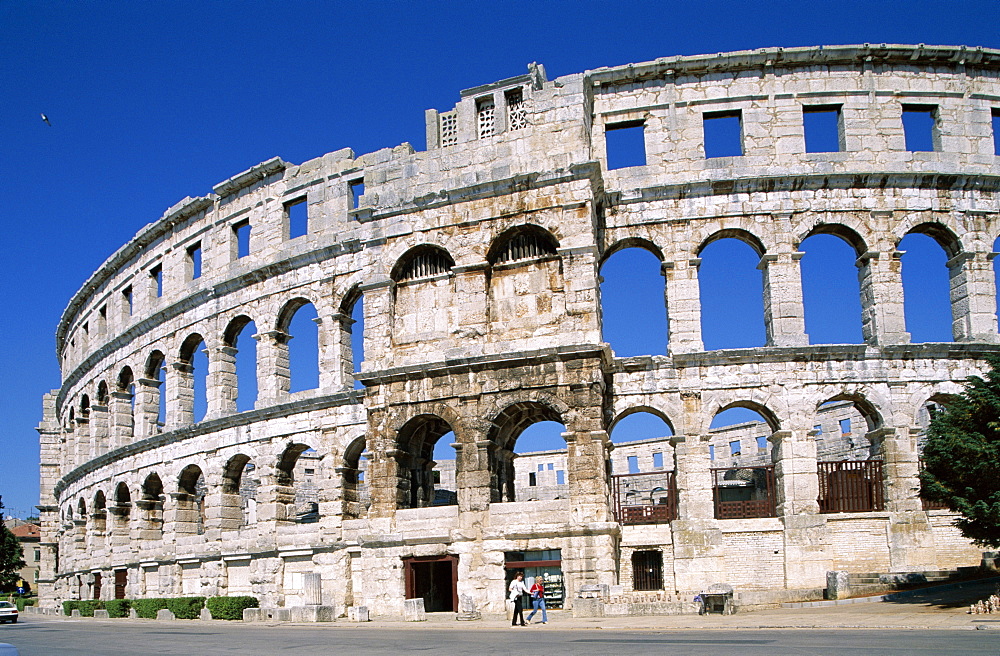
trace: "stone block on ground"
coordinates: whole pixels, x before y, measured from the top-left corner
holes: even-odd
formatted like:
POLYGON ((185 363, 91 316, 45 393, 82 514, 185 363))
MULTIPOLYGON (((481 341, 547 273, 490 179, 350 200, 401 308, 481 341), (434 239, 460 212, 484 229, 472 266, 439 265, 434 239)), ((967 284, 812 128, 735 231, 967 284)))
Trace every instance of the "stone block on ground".
POLYGON ((176 618, 173 612, 168 609, 161 609, 157 611, 156 618, 158 620, 175 620, 176 618))
POLYGON ((211 612, 207 607, 203 607, 200 612, 199 617, 200 620, 212 620, 213 618, 211 612))
POLYGON ((426 612, 423 598, 417 598, 415 599, 408 599, 404 600, 404 620, 409 622, 420 621, 426 621, 426 612))
POLYGON ((94 609, 94 618, 103 619, 109 619, 109 611, 102 609, 94 609))
POLYGON ((348 609, 348 620, 354 622, 366 622, 370 621, 369 610, 367 606, 355 606, 348 609))
POLYGON ((474 602, 471 596, 462 594, 459 598, 459 611, 456 617, 457 621, 472 621, 482 619, 482 614, 477 610, 474 602))

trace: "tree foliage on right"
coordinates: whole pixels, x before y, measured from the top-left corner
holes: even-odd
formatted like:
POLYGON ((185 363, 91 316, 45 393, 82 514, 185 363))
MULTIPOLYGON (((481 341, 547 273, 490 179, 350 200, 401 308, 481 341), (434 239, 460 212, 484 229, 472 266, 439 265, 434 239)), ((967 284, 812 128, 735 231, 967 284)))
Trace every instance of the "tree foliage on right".
POLYGON ((1000 356, 987 356, 990 369, 984 377, 972 376, 967 379, 964 392, 953 399, 944 410, 933 413, 923 453, 924 468, 920 475, 922 484, 922 497, 941 502, 962 516, 956 523, 963 535, 981 546, 1000 548, 1000 356))
POLYGON ((0 590, 13 590, 20 577, 18 571, 25 566, 22 548, 18 540, 4 524, 2 511, 4 507, 0 499, 0 590))

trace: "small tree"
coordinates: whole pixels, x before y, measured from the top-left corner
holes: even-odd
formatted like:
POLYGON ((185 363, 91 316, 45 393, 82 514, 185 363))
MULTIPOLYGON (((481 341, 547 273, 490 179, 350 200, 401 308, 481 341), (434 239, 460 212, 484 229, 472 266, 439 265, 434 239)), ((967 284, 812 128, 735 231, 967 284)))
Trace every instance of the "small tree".
POLYGON ((933 413, 923 454, 925 468, 921 473, 922 497, 941 502, 963 516, 955 523, 963 535, 981 546, 1000 548, 1000 356, 987 356, 990 367, 984 378, 973 376, 967 379, 964 392, 956 397, 943 411, 933 413))
POLYGON ((18 570, 25 566, 22 547, 17 539, 5 525, 3 519, 3 511, 2 497, 0 497, 0 590, 6 590, 13 589, 19 578, 18 570))

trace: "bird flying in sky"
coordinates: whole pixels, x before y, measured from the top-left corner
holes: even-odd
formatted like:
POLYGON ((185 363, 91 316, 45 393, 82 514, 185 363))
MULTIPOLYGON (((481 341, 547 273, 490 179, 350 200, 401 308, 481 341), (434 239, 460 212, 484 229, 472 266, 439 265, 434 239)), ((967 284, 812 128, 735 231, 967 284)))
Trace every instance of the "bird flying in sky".
POLYGON ((50 126, 52 125, 48 117, 43 113, 40 114, 42 120, 48 125, 50 126))

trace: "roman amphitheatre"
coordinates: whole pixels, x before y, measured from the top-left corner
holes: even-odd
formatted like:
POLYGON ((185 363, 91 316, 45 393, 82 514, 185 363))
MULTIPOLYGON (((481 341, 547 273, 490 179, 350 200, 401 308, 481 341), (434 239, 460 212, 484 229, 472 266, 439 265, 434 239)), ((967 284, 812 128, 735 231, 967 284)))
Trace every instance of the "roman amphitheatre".
POLYGON ((527 74, 465 90, 450 111, 426 110, 426 150, 405 144, 361 155, 345 148, 298 165, 273 158, 216 185, 210 195, 182 200, 139 231, 81 285, 56 328, 62 385, 45 397, 40 433, 43 566, 38 587, 47 606, 69 599, 252 595, 272 609, 321 604, 338 617, 364 605, 376 616, 402 616, 406 598, 423 598, 426 611, 504 613, 505 583, 516 569, 549 580, 550 605, 583 611, 580 594, 662 610, 716 583, 728 584, 742 606, 821 597, 829 572, 914 573, 977 565, 982 554, 953 528, 954 515, 919 498, 919 453, 929 407, 946 402, 998 347, 993 245, 1000 232, 1000 160, 993 131, 1000 108, 1000 52, 974 47, 868 45, 773 49, 659 59, 548 79, 542 66, 530 65, 527 74), (740 240, 759 256, 767 344, 757 348, 705 350, 698 268, 705 248, 722 239, 740 240), (659 260, 667 325, 667 354, 619 357, 602 335, 601 266, 617 252, 642 248, 659 260), (861 344, 813 344, 806 330, 799 245, 817 235, 832 235, 850 246, 858 280, 861 344), (947 256, 953 340, 915 344, 907 331, 899 242, 914 232, 931 237, 947 256), (620 421, 637 412, 652 413, 668 427, 662 438, 619 444, 610 438, 620 421), (565 449, 526 454, 516 445, 524 430, 543 420, 561 423, 565 449), (316 383, 299 390, 291 365, 301 344, 314 344, 316 383), (762 420, 719 432, 712 418, 731 407, 753 410, 762 420), (710 126, 728 130, 733 149, 720 155, 706 140, 710 126), (620 136, 636 137, 639 153, 623 166, 615 150, 620 136), (810 147, 814 129, 828 129, 832 147, 810 147), (434 461, 442 439, 454 449, 454 461, 434 461), (245 405, 247 374, 255 381, 256 399, 245 405), (256 353, 252 372, 241 364, 248 350, 256 353))

